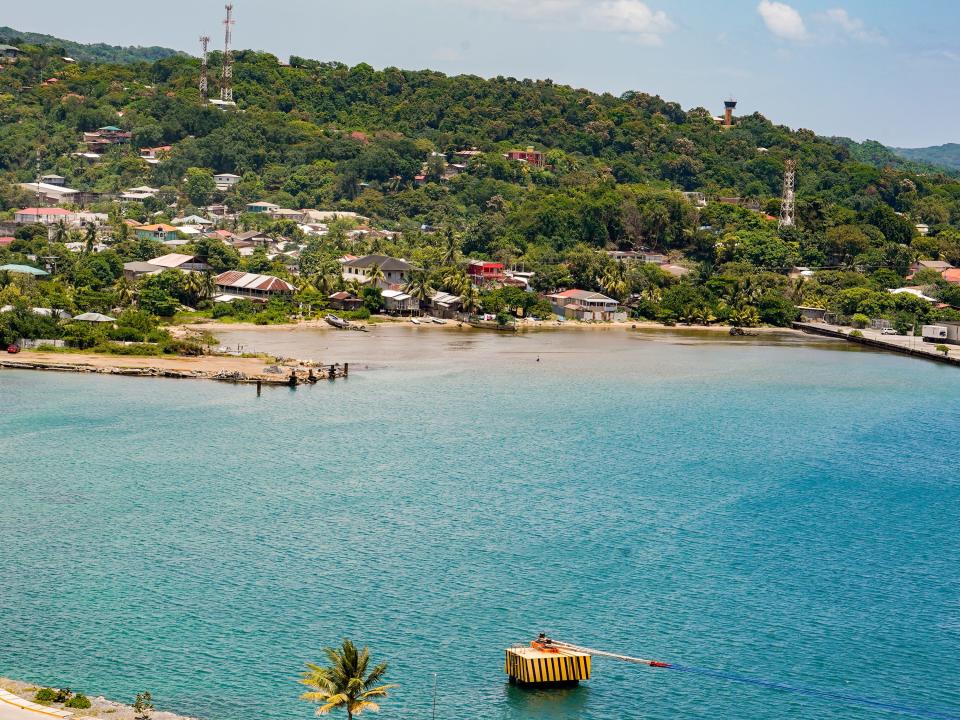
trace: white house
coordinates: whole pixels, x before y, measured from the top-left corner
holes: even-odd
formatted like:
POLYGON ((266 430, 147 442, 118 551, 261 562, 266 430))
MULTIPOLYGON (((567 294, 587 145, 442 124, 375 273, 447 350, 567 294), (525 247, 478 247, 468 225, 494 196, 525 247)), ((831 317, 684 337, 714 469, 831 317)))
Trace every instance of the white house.
POLYGON ((46 225, 52 225, 62 221, 70 224, 74 222, 76 218, 76 213, 62 208, 57 208, 27 208, 15 211, 14 216, 15 222, 19 224, 29 224, 38 223, 46 225))
POLYGON ((395 285, 404 284, 409 281, 413 266, 404 260, 378 254, 373 254, 362 257, 347 260, 342 263, 344 281, 356 280, 364 284, 370 282, 374 266, 378 266, 383 276, 378 282, 381 287, 388 287, 395 285))
POLYGON ((419 300, 404 292, 397 290, 386 289, 382 291, 382 295, 385 310, 389 313, 396 313, 400 314, 409 313, 419 313, 420 309, 420 304, 419 300))
POLYGON ((546 296, 551 303, 556 314, 569 319, 610 321, 626 319, 626 313, 619 310, 619 303, 614 299, 597 292, 586 291, 578 289, 572 289, 546 296))
POLYGON ((229 173, 221 173, 213 175, 214 182, 218 190, 223 191, 228 190, 239 182, 241 178, 241 176, 229 173))

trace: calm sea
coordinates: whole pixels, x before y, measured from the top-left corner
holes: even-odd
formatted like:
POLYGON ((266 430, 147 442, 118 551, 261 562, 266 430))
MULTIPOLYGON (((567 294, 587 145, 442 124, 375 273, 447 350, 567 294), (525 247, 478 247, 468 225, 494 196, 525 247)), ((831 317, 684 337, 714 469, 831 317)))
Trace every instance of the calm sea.
POLYGON ((304 662, 322 660, 321 648, 347 635, 390 662, 389 679, 401 685, 384 704, 382 717, 429 718, 436 672, 438 718, 624 718, 861 719, 897 716, 882 709, 687 673, 595 660, 593 680, 573 690, 528 692, 507 685, 502 671, 504 647, 544 632, 574 643, 960 716, 960 375, 955 368, 826 343, 705 341, 696 335, 587 332, 516 337, 403 328, 360 334, 265 333, 226 341, 355 363, 351 379, 289 391, 197 382, 0 371, 0 674, 124 698, 149 688, 161 707, 212 719, 292 720, 312 715, 295 682, 304 662))

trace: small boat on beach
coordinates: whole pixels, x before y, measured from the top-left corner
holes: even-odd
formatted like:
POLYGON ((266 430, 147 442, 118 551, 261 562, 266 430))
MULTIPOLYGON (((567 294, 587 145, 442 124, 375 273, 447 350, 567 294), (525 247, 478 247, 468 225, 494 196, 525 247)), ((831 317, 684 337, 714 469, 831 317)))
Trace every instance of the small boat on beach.
POLYGON ((420 325, 422 324, 420 320, 416 318, 411 317, 410 320, 410 322, 416 325, 420 325))
POLYGON ((443 319, 435 317, 431 318, 432 323, 440 325, 444 325, 447 324, 447 321, 443 319))
POLYGON ((350 327, 350 323, 349 321, 339 317, 331 314, 327 314, 324 319, 328 324, 338 329, 346 329, 350 327))

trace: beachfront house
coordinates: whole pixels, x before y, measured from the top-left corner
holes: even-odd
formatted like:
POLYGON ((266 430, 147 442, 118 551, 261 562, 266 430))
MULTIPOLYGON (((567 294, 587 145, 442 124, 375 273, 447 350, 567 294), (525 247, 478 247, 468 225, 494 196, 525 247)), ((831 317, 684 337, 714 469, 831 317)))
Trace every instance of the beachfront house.
POLYGON ((404 284, 409 280, 414 267, 405 260, 378 254, 372 254, 342 262, 343 278, 347 282, 355 280, 365 284, 371 281, 372 275, 376 274, 375 267, 379 268, 383 277, 376 282, 380 287, 387 288, 404 284))
POLYGON ((552 294, 547 296, 555 313, 563 318, 587 321, 609 321, 626 320, 626 312, 621 311, 618 302, 614 299, 597 292, 588 291, 577 289, 572 289, 552 294))
POLYGON ((363 301, 350 293, 345 291, 339 291, 328 296, 329 305, 331 309, 346 311, 352 311, 360 308, 363 301))
POLYGON ((220 274, 215 279, 215 283, 218 293, 214 300, 218 302, 228 302, 238 299, 247 299, 261 302, 265 302, 274 296, 285 295, 291 295, 295 290, 294 286, 288 282, 274 276, 250 273, 235 270, 231 270, 220 274))
POLYGON ((467 274, 473 283, 477 285, 499 282, 505 278, 505 269, 503 263, 488 261, 471 261, 467 267, 467 274))
POLYGON ((385 311, 389 314, 393 314, 402 315, 407 314, 412 315, 420 313, 420 304, 419 300, 406 293, 399 290, 386 289, 382 291, 382 296, 385 311))

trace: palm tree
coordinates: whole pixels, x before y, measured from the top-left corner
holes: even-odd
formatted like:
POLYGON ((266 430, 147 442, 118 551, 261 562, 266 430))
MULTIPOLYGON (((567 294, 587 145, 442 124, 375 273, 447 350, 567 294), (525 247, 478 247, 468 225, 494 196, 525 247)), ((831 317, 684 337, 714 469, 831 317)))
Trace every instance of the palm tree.
POLYGON ((134 286, 130 279, 122 275, 116 282, 113 287, 117 306, 122 307, 127 307, 132 303, 134 296, 134 286))
POLYGON ((350 293, 355 297, 361 297, 365 285, 358 280, 354 279, 346 283, 345 288, 350 293))
POLYGON ((622 300, 627 292, 628 286, 622 265, 617 262, 606 269, 599 281, 602 288, 608 293, 616 299, 622 300))
POLYGON ((451 227, 446 227, 442 232, 442 247, 443 251, 442 262, 443 265, 451 265, 455 264, 457 255, 459 250, 459 241, 451 227))
POLYGON ((369 652, 367 646, 360 650, 348 639, 344 639, 340 648, 325 647, 324 652, 330 663, 326 668, 307 662, 308 671, 304 672, 300 682, 314 690, 302 694, 301 699, 321 704, 316 711, 316 715, 324 715, 337 708, 345 708, 349 720, 365 711, 378 712, 380 706, 372 699, 387 697, 388 691, 398 686, 391 684, 379 685, 387 670, 387 662, 380 662, 368 672, 369 652))
POLYGON ((480 294, 477 288, 471 282, 460 296, 461 307, 466 313, 471 314, 475 313, 480 307, 480 294))
POLYGON ((429 278, 425 270, 419 269, 412 272, 409 280, 404 287, 404 292, 416 299, 422 304, 429 300, 435 292, 430 283, 429 278))
POLYGON ((445 275, 442 279, 444 289, 455 294, 462 294, 466 290, 470 283, 469 278, 462 271, 452 271, 445 275))
POLYGON ((375 285, 384 279, 385 276, 380 264, 376 264, 371 265, 367 278, 368 276, 371 282, 375 285))
POLYGON ((54 226, 51 239, 53 242, 60 243, 66 243, 69 238, 69 230, 65 220, 59 220, 54 226))
POLYGON ((97 236, 97 227, 91 222, 87 222, 85 225, 85 253, 88 254, 92 253, 93 251, 97 236))

